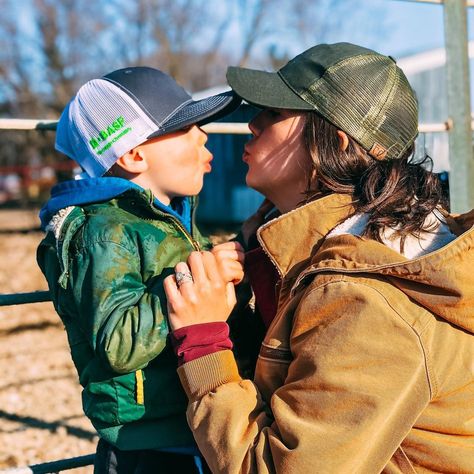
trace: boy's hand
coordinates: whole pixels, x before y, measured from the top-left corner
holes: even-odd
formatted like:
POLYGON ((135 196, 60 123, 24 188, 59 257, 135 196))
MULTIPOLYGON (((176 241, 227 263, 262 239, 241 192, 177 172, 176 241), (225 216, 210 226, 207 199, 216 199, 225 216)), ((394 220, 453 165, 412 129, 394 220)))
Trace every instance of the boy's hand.
POLYGON ((231 282, 235 285, 241 282, 244 277, 244 270, 243 266, 244 262, 244 250, 239 242, 231 241, 214 246, 211 251, 215 258, 220 272, 226 282, 231 282))
POLYGON ((168 306, 168 317, 172 330, 196 324, 212 322, 226 321, 236 303, 235 293, 233 284, 224 280, 218 267, 216 259, 211 252, 192 252, 188 258, 187 263, 181 262, 176 265, 174 274, 164 279, 164 288, 166 293, 168 306))

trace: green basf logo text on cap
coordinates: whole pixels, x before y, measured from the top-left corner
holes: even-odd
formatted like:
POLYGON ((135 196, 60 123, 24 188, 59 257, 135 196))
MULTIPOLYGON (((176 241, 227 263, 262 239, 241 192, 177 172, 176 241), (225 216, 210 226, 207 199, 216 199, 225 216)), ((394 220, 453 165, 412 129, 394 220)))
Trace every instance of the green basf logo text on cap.
POLYGON ((123 116, 119 116, 114 120, 112 124, 108 126, 105 130, 100 131, 97 137, 94 137, 89 140, 89 143, 94 150, 100 155, 106 150, 115 142, 131 130, 131 128, 129 127, 123 130, 118 135, 114 135, 125 126, 125 120, 123 116), (99 150, 96 150, 100 145, 102 143, 109 140, 113 136, 113 140, 99 150))

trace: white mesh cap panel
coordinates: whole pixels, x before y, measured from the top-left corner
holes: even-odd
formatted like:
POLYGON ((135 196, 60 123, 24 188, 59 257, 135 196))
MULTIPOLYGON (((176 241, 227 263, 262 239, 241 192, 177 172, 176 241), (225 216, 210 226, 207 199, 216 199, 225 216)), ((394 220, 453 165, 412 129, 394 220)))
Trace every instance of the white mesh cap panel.
POLYGON ((58 124, 56 140, 56 148, 72 158, 82 166, 89 176, 96 177, 103 175, 115 162, 118 158, 136 146, 146 141, 148 136, 159 128, 139 106, 121 89, 108 81, 101 79, 94 79, 85 84, 69 104, 63 113, 58 124))

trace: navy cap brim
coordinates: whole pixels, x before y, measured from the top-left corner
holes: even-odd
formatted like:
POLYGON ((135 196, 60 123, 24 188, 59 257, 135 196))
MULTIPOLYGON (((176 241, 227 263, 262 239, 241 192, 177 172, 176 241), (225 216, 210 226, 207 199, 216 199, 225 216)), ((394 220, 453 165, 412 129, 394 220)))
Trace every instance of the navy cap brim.
POLYGON ((247 102, 261 108, 267 108, 297 110, 314 110, 313 106, 306 102, 290 89, 278 73, 262 71, 238 67, 229 67, 227 70, 227 80, 232 89, 247 102))
POLYGON ((160 129, 154 132, 147 137, 149 139, 164 135, 187 127, 195 124, 200 126, 223 117, 237 109, 241 102, 241 99, 231 91, 208 97, 198 101, 190 101, 171 116, 163 123, 160 129))

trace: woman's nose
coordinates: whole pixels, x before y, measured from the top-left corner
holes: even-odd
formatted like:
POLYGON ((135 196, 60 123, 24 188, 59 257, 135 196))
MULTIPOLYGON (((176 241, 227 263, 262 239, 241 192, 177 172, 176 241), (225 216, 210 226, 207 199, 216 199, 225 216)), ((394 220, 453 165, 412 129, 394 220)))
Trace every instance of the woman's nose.
POLYGON ((249 128, 251 132, 254 136, 258 136, 260 134, 262 127, 262 115, 265 111, 260 111, 249 123, 249 128))
POLYGON ((250 121, 248 125, 251 133, 255 136, 257 135, 254 119, 251 121, 250 121))

